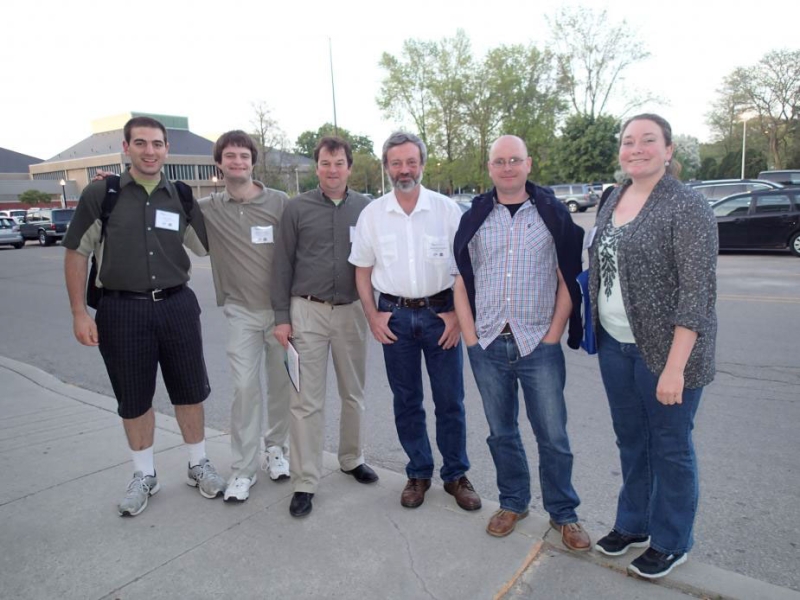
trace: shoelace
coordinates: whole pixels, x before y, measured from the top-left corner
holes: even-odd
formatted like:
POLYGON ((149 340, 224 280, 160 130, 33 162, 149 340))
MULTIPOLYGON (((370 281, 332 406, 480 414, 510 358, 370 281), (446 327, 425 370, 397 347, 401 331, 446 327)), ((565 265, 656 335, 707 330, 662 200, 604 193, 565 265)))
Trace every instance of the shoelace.
POLYGON ((126 492, 126 498, 130 498, 139 492, 143 492, 148 495, 150 491, 150 486, 146 483, 143 478, 134 478, 128 485, 126 492))
POLYGON ((213 475, 216 475, 216 472, 213 466, 210 462, 206 462, 201 465, 201 471, 197 478, 199 481, 213 475))

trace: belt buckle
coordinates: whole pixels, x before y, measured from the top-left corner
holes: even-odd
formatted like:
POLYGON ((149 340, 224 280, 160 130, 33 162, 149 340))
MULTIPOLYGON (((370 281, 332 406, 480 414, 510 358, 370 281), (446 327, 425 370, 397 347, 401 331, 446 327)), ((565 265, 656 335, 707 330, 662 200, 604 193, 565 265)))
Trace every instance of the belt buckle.
POLYGON ((163 290, 161 289, 155 289, 150 292, 153 302, 157 302, 163 300, 164 296, 163 295, 159 296, 156 295, 159 294, 163 294, 163 290))

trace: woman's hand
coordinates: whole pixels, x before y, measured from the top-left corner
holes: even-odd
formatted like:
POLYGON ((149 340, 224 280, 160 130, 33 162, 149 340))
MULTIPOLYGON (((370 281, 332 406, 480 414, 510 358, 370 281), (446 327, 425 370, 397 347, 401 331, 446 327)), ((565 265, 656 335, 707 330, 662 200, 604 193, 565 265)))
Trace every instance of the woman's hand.
POLYGON ((665 405, 682 404, 682 395, 684 387, 684 376, 682 371, 673 370, 666 368, 659 377, 656 391, 656 395, 659 402, 665 405))

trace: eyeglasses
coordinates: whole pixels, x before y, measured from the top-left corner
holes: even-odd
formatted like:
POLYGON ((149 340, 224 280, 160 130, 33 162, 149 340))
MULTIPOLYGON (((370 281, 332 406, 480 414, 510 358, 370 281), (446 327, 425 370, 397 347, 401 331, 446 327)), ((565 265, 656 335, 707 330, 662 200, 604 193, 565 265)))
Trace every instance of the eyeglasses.
POLYGON ((502 158, 491 161, 491 166, 502 169, 507 165, 512 168, 515 168, 520 166, 526 162, 526 158, 512 157, 507 160, 502 158))

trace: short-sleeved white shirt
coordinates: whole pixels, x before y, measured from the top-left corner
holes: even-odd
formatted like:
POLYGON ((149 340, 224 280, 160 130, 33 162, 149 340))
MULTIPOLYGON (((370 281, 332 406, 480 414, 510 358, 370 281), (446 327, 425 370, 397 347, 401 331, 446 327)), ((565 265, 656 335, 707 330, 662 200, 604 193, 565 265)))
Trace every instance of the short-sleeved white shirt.
POLYGON ((380 292, 401 297, 420 298, 431 296, 453 286, 454 278, 450 273, 450 267, 454 237, 461 218, 461 209, 449 198, 420 186, 420 193, 416 206, 410 215, 406 214, 400 206, 393 191, 373 201, 362 211, 356 226, 349 262, 358 267, 372 267, 372 286, 380 292))

